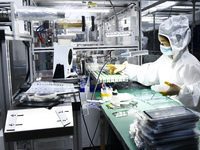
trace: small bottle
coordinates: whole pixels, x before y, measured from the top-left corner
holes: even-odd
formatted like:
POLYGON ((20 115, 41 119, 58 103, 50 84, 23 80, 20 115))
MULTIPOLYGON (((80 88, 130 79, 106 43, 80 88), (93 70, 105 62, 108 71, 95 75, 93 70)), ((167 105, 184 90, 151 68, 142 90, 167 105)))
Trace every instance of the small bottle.
POLYGON ((119 98, 117 90, 116 90, 112 92, 112 96, 111 101, 112 104, 120 107, 120 98, 119 98))
POLYGON ((101 88, 101 96, 102 100, 111 100, 112 96, 112 88, 109 88, 105 86, 103 87, 105 88, 101 88))

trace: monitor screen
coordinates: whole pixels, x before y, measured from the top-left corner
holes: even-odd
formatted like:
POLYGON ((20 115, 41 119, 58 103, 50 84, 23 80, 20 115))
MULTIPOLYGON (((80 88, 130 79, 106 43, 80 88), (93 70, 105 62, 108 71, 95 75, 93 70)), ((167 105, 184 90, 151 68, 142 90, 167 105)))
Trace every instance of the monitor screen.
POLYGON ((29 73, 29 56, 28 51, 29 47, 22 41, 19 41, 15 40, 13 41, 9 41, 9 44, 8 44, 10 52, 10 63, 11 69, 10 67, 11 73, 12 90, 13 94, 12 92, 13 95, 18 91, 19 87, 25 83, 27 79, 27 76, 29 76, 28 71, 29 73))

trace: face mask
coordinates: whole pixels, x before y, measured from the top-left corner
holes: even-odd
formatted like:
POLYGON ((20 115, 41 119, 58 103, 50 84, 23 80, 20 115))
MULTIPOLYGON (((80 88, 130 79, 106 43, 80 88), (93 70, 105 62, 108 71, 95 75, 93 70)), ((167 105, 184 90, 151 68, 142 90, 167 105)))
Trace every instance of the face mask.
POLYGON ((169 56, 173 55, 172 54, 172 50, 170 46, 166 46, 160 45, 160 49, 163 54, 169 56))

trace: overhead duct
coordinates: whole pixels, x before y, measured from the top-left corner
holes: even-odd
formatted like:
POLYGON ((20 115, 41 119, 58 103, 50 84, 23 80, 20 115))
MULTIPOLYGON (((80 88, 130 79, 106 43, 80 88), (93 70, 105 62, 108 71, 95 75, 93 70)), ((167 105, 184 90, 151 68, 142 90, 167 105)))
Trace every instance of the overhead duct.
POLYGON ((65 12, 59 10, 54 8, 39 7, 29 6, 26 6, 22 7, 16 7, 15 12, 16 19, 17 18, 23 20, 47 20, 48 17, 48 20, 52 20, 60 18, 65 18, 65 12))

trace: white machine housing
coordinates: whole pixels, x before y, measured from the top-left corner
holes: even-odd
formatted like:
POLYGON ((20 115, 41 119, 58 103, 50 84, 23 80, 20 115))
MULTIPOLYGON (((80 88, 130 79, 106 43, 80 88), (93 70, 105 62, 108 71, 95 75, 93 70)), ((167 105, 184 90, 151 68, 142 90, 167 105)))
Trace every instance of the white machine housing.
POLYGON ((73 47, 65 45, 54 45, 54 56, 53 69, 53 73, 54 75, 57 64, 65 65, 64 66, 64 78, 66 78, 70 75, 72 66, 73 56, 73 47))
POLYGON ((123 31, 130 31, 131 33, 131 35, 129 36, 124 36, 123 39, 123 45, 137 45, 138 41, 137 41, 136 37, 139 36, 137 32, 137 28, 136 25, 137 25, 136 21, 136 17, 130 16, 132 17, 127 17, 121 20, 122 30, 123 31))

